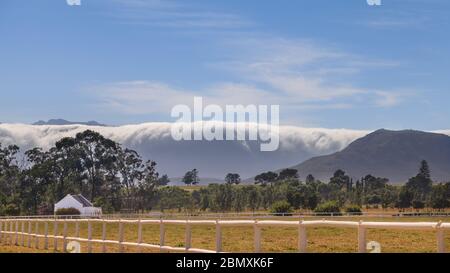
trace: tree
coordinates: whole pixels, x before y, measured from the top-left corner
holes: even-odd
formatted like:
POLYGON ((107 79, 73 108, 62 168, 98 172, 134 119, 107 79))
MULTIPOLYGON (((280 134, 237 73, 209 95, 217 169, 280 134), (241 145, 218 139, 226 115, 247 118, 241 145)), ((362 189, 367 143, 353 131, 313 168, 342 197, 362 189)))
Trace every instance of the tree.
POLYGON ((233 186, 232 188, 230 184, 212 184, 207 187, 210 191, 211 197, 211 208, 213 211, 220 212, 224 212, 228 211, 232 208, 233 202, 233 186))
POLYGON ((382 208, 386 209, 386 208, 390 207, 394 207, 397 199, 398 193, 397 187, 391 185, 387 185, 381 192, 380 194, 381 196, 381 202, 382 208))
POLYGON ((376 193, 385 188, 390 179, 385 178, 375 177, 369 174, 362 179, 363 191, 367 194, 372 194, 376 193))
POLYGON ((279 216, 282 215, 290 214, 293 211, 291 205, 286 201, 278 201, 273 204, 270 209, 270 212, 279 216))
MULTIPOLYGON (((143 171, 144 165, 142 160, 136 151, 127 149, 123 150, 119 148, 118 155, 117 166, 122 179, 122 184, 124 185, 127 202, 130 202, 132 198, 135 193, 136 186, 141 179, 142 181, 143 175, 143 171)), ((128 207, 131 207, 131 204, 128 204, 128 207)))
POLYGON ((426 160, 422 160, 418 176, 420 176, 426 179, 431 180, 431 173, 428 162, 426 160))
POLYGON ((307 185, 311 185, 312 184, 316 181, 315 177, 311 174, 309 174, 306 178, 305 182, 307 185))
POLYGON ((427 161, 423 160, 420 167, 419 172, 415 177, 410 178, 408 182, 406 183, 405 188, 410 191, 413 195, 413 199, 419 201, 425 202, 432 189, 432 182, 430 174, 431 174, 427 161))
POLYGON ((114 173, 114 169, 117 158, 116 154, 118 150, 119 145, 113 141, 105 138, 98 133, 90 130, 85 131, 77 134, 75 138, 75 147, 78 149, 81 161, 81 165, 85 175, 86 175, 88 184, 90 184, 90 196, 93 200, 95 196, 100 195, 100 191, 103 185, 102 186, 103 179, 106 174, 113 175, 114 173))
POLYGON ((303 207, 307 209, 314 210, 317 206, 320 200, 319 199, 319 194, 318 194, 316 186, 313 184, 307 184, 305 188, 305 195, 304 200, 303 207))
POLYGON ((349 185, 351 180, 349 176, 345 174, 345 171, 338 169, 334 174, 332 178, 330 178, 330 184, 338 186, 341 189, 348 188, 349 185))
POLYGON ((20 150, 18 146, 14 145, 10 145, 4 148, 3 149, 0 142, 0 206, 3 207, 4 213, 8 215, 17 215, 20 213, 21 195, 24 189, 21 189, 22 173, 16 158, 20 150))
POLYGON ((255 176, 255 184, 260 184, 265 185, 269 183, 271 184, 275 182, 277 180, 278 176, 278 174, 274 172, 269 171, 255 176))
POLYGON ((158 205, 161 210, 162 211, 170 209, 176 209, 180 212, 185 208, 187 208, 190 201, 190 197, 189 192, 185 190, 178 187, 164 187, 159 189, 157 195, 158 193, 158 205))
POLYGON ((193 169, 192 172, 192 182, 193 180, 192 184, 195 185, 199 184, 200 180, 198 175, 198 171, 197 169, 193 169))
POLYGON ((197 185, 199 182, 198 172, 197 169, 193 169, 193 170, 186 172, 186 173, 183 178, 183 182, 187 185, 197 185))
POLYGON ((299 175, 298 174, 298 170, 294 169, 291 169, 287 168, 289 169, 285 169, 280 172, 277 179, 281 181, 291 179, 298 179, 299 175))
POLYGON ((245 208, 245 201, 246 203, 245 196, 245 192, 243 188, 235 188, 233 191, 233 198, 232 205, 234 209, 236 212, 240 212, 244 210, 245 208))
POLYGON ((254 212, 258 209, 260 200, 260 194, 257 187, 253 185, 251 185, 246 188, 247 202, 249 208, 254 212))
POLYGON ((413 200, 412 203, 412 207, 415 209, 423 209, 425 207, 425 203, 423 201, 419 200, 413 200))
POLYGON ((404 187, 402 187, 399 193, 398 198, 396 205, 397 208, 409 208, 411 207, 414 196, 414 195, 408 188, 404 187))
POLYGON ((437 185, 433 186, 430 196, 429 203, 428 201, 429 206, 435 209, 442 209, 446 208, 450 206, 450 194, 448 191, 447 193, 446 185, 441 183, 437 185))
POLYGON ((236 173, 228 173, 225 178, 225 182, 228 184, 240 184, 241 180, 240 175, 236 173))
POLYGON ((319 205, 314 211, 314 212, 318 213, 323 216, 331 215, 336 216, 341 215, 341 209, 339 205, 336 201, 329 201, 319 205))
POLYGON ((145 164, 144 169, 142 173, 142 179, 143 180, 139 181, 137 192, 138 191, 137 197, 138 203, 137 209, 143 210, 151 210, 152 206, 155 205, 155 198, 157 193, 158 185, 159 175, 156 170, 156 162, 149 160, 145 164))
POLYGON ((165 174, 159 178, 158 181, 158 185, 161 186, 167 186, 170 182, 170 180, 167 174, 165 174))

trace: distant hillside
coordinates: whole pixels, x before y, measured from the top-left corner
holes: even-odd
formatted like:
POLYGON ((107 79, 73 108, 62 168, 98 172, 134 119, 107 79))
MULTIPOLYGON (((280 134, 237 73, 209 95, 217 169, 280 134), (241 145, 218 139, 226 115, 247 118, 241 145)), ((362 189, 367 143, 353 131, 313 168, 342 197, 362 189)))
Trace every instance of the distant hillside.
POLYGON ((69 121, 62 119, 51 119, 47 121, 40 120, 32 124, 35 125, 78 125, 97 126, 107 126, 107 125, 96 122, 98 121, 79 122, 75 122, 69 121))
POLYGON ((315 157, 293 167, 298 170, 302 177, 312 173, 317 178, 327 181, 337 169, 343 169, 351 176, 355 178, 359 178, 365 175, 370 174, 377 176, 389 178, 391 182, 396 183, 406 182, 408 178, 412 177, 417 173, 420 161, 425 159, 429 162, 432 172, 433 179, 437 181, 450 181, 450 137, 446 135, 409 130, 399 131, 391 131, 382 129, 356 140, 343 150, 330 155, 315 157))

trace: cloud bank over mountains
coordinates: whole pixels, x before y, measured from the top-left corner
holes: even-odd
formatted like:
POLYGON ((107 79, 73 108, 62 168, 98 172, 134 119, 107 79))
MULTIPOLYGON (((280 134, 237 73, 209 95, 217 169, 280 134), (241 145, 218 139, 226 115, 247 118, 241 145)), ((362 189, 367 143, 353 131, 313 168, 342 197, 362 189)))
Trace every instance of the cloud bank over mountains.
POLYGON ((341 150, 354 140, 367 135, 371 131, 340 129, 306 128, 291 126, 280 126, 280 148, 273 152, 260 152, 260 141, 174 141, 171 136, 171 123, 144 123, 140 124, 111 127, 90 126, 82 125, 43 125, 39 126, 23 124, 0 124, 0 141, 3 145, 16 144, 20 146, 23 151, 36 147, 47 149, 60 139, 64 137, 73 137, 78 133, 88 129, 96 131, 109 138, 120 143, 124 146, 136 150, 146 159, 155 160, 158 164, 158 172, 167 174, 172 177, 180 177, 188 170, 194 168, 199 169, 201 177, 222 178, 229 172, 235 172, 240 173, 242 177, 250 177, 259 172, 291 166, 315 156, 329 154, 341 150))

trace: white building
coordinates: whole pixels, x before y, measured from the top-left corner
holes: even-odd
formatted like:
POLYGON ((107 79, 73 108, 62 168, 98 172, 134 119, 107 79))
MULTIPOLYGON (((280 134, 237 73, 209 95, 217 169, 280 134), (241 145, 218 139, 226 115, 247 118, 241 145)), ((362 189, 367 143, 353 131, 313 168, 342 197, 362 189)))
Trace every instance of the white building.
POLYGON ((102 208, 94 207, 92 203, 87 199, 83 196, 81 194, 75 195, 74 195, 69 194, 53 206, 55 214, 57 210, 63 208, 74 208, 80 211, 80 215, 83 216, 101 216, 102 212, 102 208))

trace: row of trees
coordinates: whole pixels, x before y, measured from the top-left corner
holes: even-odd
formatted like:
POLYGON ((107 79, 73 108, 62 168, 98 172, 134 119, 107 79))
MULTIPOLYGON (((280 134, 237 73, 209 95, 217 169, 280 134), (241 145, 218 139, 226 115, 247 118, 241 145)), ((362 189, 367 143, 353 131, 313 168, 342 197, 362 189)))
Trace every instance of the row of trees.
POLYGON ((158 187, 166 185, 169 181, 166 175, 160 177, 156 170, 156 163, 152 161, 143 161, 136 151, 122 148, 118 143, 104 137, 98 133, 89 130, 78 134, 74 137, 63 138, 47 151, 37 148, 20 153, 20 148, 14 145, 3 148, 0 144, 0 214, 16 215, 21 214, 44 214, 53 213, 53 204, 69 193, 81 193, 94 201, 95 205, 103 207, 107 211, 119 211, 123 209, 143 210, 152 209, 148 205, 153 198, 158 187))
MULTIPOLYGON (((53 214, 53 204, 69 193, 82 194, 93 200, 94 204, 102 207, 105 212, 127 211, 131 212, 148 211, 153 209, 166 210, 212 211, 217 212, 269 209, 277 203, 284 202, 294 209, 315 210, 319 205, 332 201, 338 206, 360 206, 367 205, 402 208, 418 208, 428 207, 439 209, 450 207, 450 183, 433 185, 429 167, 426 161, 421 162, 419 173, 402 186, 390 185, 388 179, 368 175, 354 182, 343 170, 337 170, 327 183, 315 179, 313 175, 308 175, 305 181, 300 181, 297 170, 287 169, 277 172, 266 172, 255 176, 255 185, 240 185, 241 179, 240 174, 230 173, 225 177, 226 184, 213 184, 192 190, 174 186, 167 186, 170 181, 166 175, 161 176, 157 173, 155 161, 144 161, 136 151, 127 149, 95 132, 87 130, 73 137, 63 138, 47 151, 37 148, 21 153, 19 147, 13 145, 6 147, 0 146, 0 215, 53 214)), ((199 184, 199 172, 195 169, 187 172, 182 181, 189 186, 199 184)))
POLYGON ((423 160, 418 174, 410 179, 405 185, 390 185, 388 179, 368 175, 355 182, 342 170, 336 171, 327 184, 316 179, 309 174, 304 182, 299 180, 297 170, 291 169, 286 169, 278 173, 274 172, 266 172, 255 177, 255 185, 243 185, 235 186, 237 180, 232 179, 239 176, 235 174, 228 174, 225 184, 214 184, 189 192, 179 188, 162 188, 156 196, 155 206, 162 210, 166 209, 208 210, 216 212, 238 211, 253 211, 261 209, 267 210, 281 202, 287 202, 292 209, 315 210, 321 204, 330 203, 340 208, 345 207, 351 208, 367 206, 404 209, 409 208, 420 209, 426 207, 437 209, 442 209, 450 207, 450 183, 433 185, 430 174, 430 170, 427 162, 423 160), (176 196, 181 197, 177 201, 176 196))

